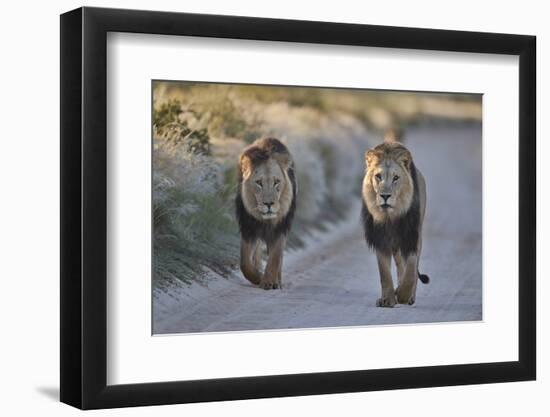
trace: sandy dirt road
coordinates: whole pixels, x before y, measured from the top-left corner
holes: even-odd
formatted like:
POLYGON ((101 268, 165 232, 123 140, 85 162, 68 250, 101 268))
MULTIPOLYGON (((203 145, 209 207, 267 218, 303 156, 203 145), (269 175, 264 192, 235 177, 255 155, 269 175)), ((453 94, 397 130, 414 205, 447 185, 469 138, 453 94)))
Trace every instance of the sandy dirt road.
POLYGON ((427 181, 428 197, 420 271, 429 275, 432 281, 427 285, 418 284, 417 300, 414 306, 399 305, 394 308, 376 308, 375 303, 381 292, 375 255, 367 249, 359 219, 359 200, 350 203, 351 208, 347 220, 332 227, 329 232, 311 237, 306 248, 286 255, 283 276, 283 289, 267 291, 253 287, 237 272, 228 279, 212 277, 206 285, 195 285, 154 296, 153 313, 155 334, 325 327, 482 320, 482 225, 481 128, 477 126, 433 127, 415 128, 407 132, 406 144, 411 150, 417 166, 423 173, 427 181))

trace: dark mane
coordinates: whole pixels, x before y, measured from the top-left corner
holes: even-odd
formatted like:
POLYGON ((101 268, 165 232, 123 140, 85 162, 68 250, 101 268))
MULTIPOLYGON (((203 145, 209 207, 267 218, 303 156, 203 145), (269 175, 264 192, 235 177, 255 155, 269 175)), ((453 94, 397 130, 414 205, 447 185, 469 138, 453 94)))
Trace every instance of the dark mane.
MULTIPOLYGON (((256 141, 245 149, 240 156, 241 161, 245 158, 251 161, 252 165, 255 167, 268 160, 270 157, 291 159, 290 153, 285 145, 276 138, 265 138, 256 141)), ((238 175, 239 184, 242 181, 242 171, 239 166, 238 175)))
MULTIPOLYGON (((244 240, 250 241, 260 239, 266 242, 272 242, 282 235, 287 235, 290 230, 296 209, 296 179, 293 164, 290 163, 286 171, 293 188, 291 205, 287 214, 275 225, 270 221, 263 222, 250 215, 247 211, 244 205, 241 194, 242 174, 240 166, 238 172, 238 184, 235 202, 236 210, 236 217, 238 222, 241 235, 244 240)), ((284 144, 278 140, 273 138, 267 138, 255 142, 243 152, 243 156, 247 156, 255 165, 267 160, 275 154, 282 155, 290 158, 290 153, 284 144)))
POLYGON ((404 215, 397 219, 383 223, 376 223, 368 209, 364 199, 362 199, 362 219, 366 242, 370 248, 384 252, 391 253, 397 250, 401 251, 402 256, 406 257, 411 254, 417 252, 417 244, 419 236, 420 210, 420 203, 417 179, 416 168, 411 160, 410 167, 410 173, 414 184, 413 199, 410 208, 404 215))

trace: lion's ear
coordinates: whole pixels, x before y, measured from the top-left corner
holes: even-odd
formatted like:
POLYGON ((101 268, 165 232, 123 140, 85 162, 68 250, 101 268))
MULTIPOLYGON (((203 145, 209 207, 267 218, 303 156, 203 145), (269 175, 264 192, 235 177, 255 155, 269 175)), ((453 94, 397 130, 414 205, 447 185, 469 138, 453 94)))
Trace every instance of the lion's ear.
POLYGON ((407 170, 410 170, 410 166, 412 161, 412 156, 411 154, 408 150, 401 152, 397 159, 399 163, 403 165, 407 170))
POLYGON ((379 158, 379 154, 373 149, 369 150, 365 153, 365 162, 367 166, 371 165, 377 162, 379 158))
POLYGON ((278 163, 281 167, 282 170, 287 171, 292 165, 292 159, 289 153, 276 153, 271 156, 278 162, 278 163))
POLYGON ((239 166, 238 166, 241 177, 244 179, 248 178, 252 173, 253 169, 252 162, 251 158, 249 156, 242 154, 239 161, 239 166))

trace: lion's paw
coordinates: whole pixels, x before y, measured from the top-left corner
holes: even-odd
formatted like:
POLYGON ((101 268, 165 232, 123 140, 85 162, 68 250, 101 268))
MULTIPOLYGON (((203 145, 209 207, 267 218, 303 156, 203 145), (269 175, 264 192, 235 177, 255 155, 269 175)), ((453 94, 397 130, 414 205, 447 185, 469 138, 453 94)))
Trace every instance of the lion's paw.
POLYGON ((280 280, 272 280, 264 277, 259 283, 259 287, 266 290, 275 289, 282 289, 282 284, 280 280))
POLYGON ((282 288, 279 282, 275 281, 275 282, 264 280, 262 280, 259 285, 259 287, 265 290, 275 289, 282 288))
POLYGON ((378 299, 377 298, 376 305, 378 307, 386 307, 390 308, 395 306, 396 302, 395 296, 391 295, 393 296, 382 297, 378 299))
POLYGON ((398 303, 403 304, 413 305, 415 302, 415 295, 411 294, 411 290, 400 286, 396 289, 395 293, 397 300, 398 303))
POLYGON ((272 289, 274 284, 271 282, 266 281, 262 281, 261 283, 260 281, 259 287, 265 290, 269 290, 272 289))

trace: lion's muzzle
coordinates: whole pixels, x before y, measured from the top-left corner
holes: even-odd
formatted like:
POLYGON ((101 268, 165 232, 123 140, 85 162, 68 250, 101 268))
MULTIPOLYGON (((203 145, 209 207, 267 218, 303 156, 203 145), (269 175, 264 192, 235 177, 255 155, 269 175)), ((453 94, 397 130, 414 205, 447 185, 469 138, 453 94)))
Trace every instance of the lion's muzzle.
POLYGON ((378 206, 384 211, 392 209, 394 206, 394 198, 392 198, 392 194, 390 193, 380 193, 377 198, 378 206))
POLYGON ((274 203, 276 202, 264 202, 263 204, 258 207, 263 219, 271 219, 276 218, 278 209, 276 204, 274 203))

